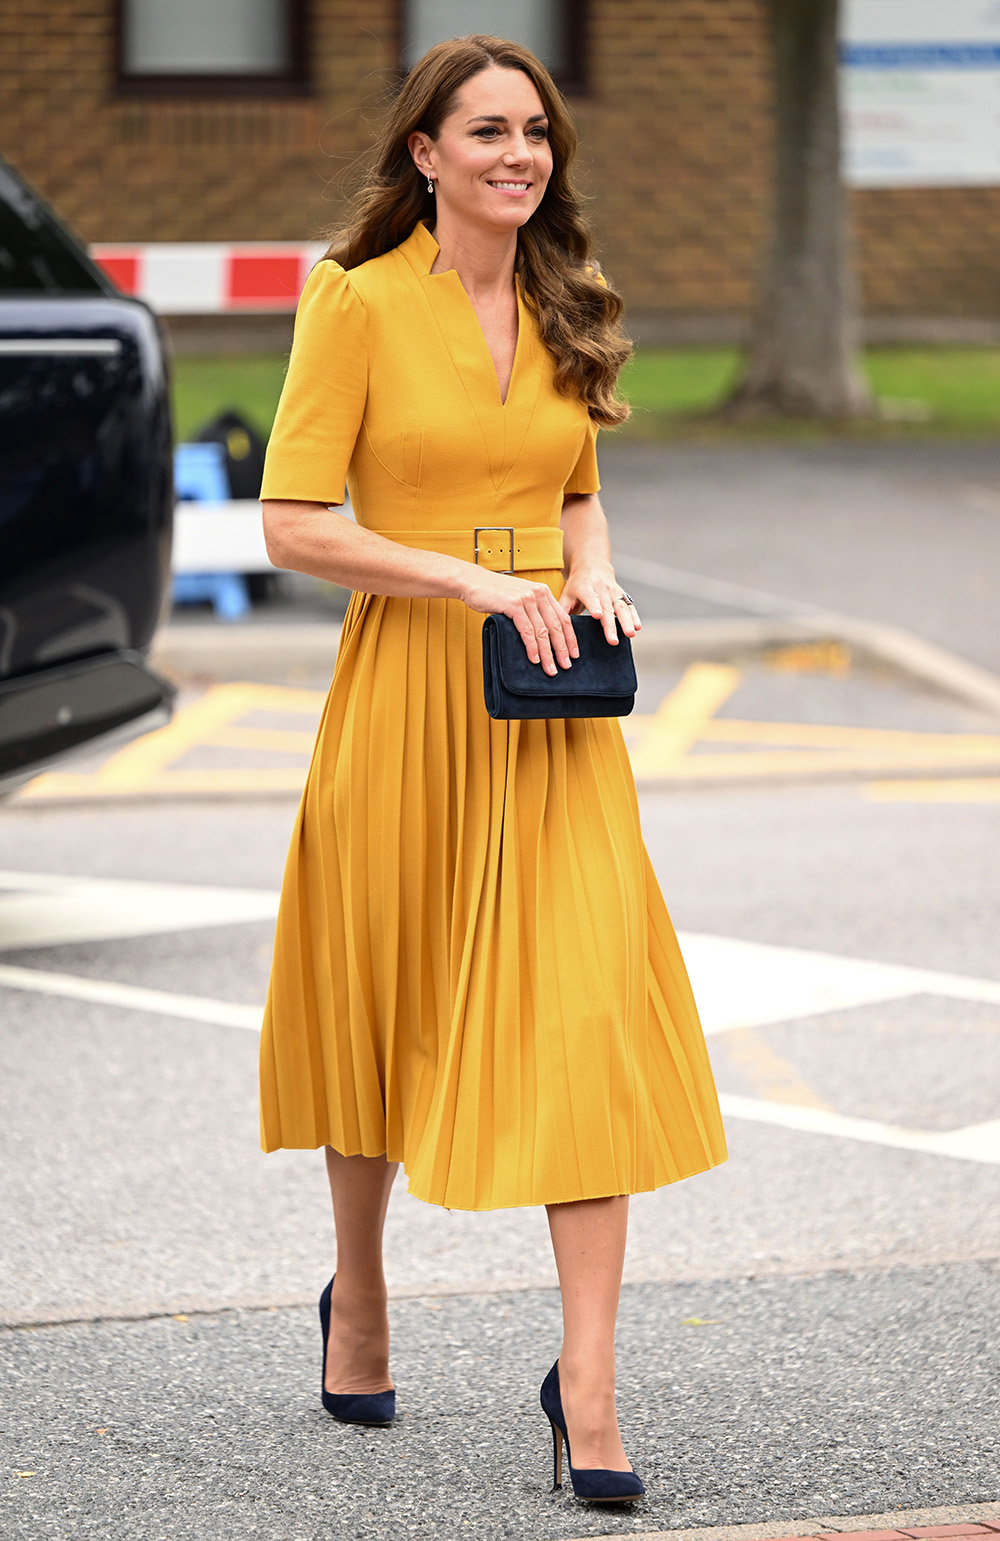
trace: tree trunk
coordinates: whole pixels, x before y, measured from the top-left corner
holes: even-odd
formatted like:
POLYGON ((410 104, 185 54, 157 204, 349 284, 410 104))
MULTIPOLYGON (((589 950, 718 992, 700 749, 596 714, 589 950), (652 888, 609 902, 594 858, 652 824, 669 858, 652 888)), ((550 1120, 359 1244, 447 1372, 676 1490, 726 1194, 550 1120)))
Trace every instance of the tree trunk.
POLYGON ((773 228, 746 375, 731 399, 728 410, 740 416, 774 414, 820 418, 842 418, 868 414, 872 401, 858 362, 859 333, 853 280, 849 265, 846 199, 841 179, 838 92, 838 0, 768 0, 775 72, 775 156, 773 228))

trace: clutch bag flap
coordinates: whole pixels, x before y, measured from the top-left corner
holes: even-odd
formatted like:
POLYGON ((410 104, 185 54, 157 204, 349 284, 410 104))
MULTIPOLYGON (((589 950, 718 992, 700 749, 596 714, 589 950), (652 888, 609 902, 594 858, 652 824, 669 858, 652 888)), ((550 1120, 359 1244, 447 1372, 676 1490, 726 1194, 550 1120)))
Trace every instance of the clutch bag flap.
POLYGON ((555 677, 547 675, 539 664, 531 663, 514 622, 505 615, 489 615, 483 625, 484 684, 487 709, 494 718, 545 718, 626 715, 633 710, 637 681, 630 640, 618 626, 618 646, 609 643, 599 620, 589 616, 571 617, 580 653, 568 670, 559 669, 555 677))

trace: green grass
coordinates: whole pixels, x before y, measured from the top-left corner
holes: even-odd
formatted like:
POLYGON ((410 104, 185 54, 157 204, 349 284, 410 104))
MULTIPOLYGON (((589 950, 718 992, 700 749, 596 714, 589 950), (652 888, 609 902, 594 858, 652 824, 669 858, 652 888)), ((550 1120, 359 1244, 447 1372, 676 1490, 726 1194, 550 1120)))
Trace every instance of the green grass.
POLYGON ((897 347, 869 351, 867 362, 869 376, 876 396, 890 402, 914 402, 924 407, 931 420, 995 432, 1000 426, 1000 349, 967 347, 913 348, 897 347))
POLYGON ((807 421, 715 422, 698 417, 721 403, 739 377, 743 355, 738 348, 641 348, 623 373, 623 386, 635 413, 623 432, 625 436, 647 439, 788 437, 814 439, 836 434, 863 437, 962 435, 981 436, 1000 432, 1000 350, 993 347, 872 347, 865 352, 864 367, 882 411, 872 421, 830 426, 807 421))
MULTIPOLYGON (((839 427, 836 431, 864 437, 954 435, 980 436, 1000 433, 1000 349, 981 347, 889 347, 869 349, 864 360, 874 391, 885 407, 882 417, 873 422, 839 427)), ((742 359, 739 349, 718 347, 673 349, 641 348, 623 374, 623 385, 635 411, 624 431, 626 436, 647 439, 736 438, 765 436, 824 437, 832 430, 814 423, 717 424, 696 419, 721 402, 737 377, 742 359)), ((175 359, 173 374, 177 439, 189 438, 211 417, 228 406, 241 411, 265 436, 270 428, 285 372, 285 357, 277 354, 219 356, 182 356, 175 359)))
POLYGON ((202 426, 221 411, 230 408, 237 410, 266 438, 270 431, 284 377, 287 359, 281 354, 242 354, 216 356, 182 355, 174 358, 172 366, 175 433, 178 442, 192 438, 202 426))
POLYGON ((721 400, 736 379, 741 357, 740 350, 731 347, 677 348, 649 348, 639 348, 621 376, 622 389, 636 412, 646 412, 676 414, 708 411, 721 400))

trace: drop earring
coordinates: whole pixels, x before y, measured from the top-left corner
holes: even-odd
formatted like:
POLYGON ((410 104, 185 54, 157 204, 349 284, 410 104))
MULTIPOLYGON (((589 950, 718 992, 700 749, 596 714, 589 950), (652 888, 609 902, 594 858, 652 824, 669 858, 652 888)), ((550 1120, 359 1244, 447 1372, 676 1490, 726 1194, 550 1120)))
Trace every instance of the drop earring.
POLYGON ((428 173, 427 182, 427 190, 429 194, 434 195, 434 184, 432 179, 428 173))

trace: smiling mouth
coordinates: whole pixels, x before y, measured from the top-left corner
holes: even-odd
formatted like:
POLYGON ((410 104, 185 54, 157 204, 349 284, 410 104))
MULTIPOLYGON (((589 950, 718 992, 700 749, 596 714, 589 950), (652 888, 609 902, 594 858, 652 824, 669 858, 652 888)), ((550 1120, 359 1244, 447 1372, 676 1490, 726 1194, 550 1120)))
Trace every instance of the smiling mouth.
POLYGON ((527 191, 531 184, 525 181, 505 181, 490 181, 489 185, 502 190, 515 191, 527 191))

